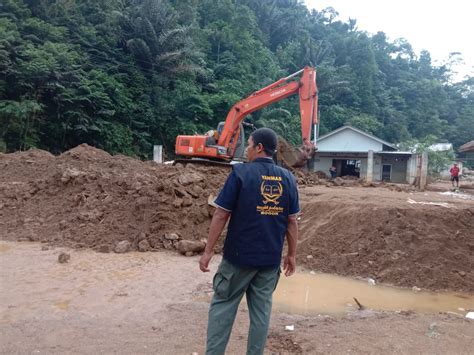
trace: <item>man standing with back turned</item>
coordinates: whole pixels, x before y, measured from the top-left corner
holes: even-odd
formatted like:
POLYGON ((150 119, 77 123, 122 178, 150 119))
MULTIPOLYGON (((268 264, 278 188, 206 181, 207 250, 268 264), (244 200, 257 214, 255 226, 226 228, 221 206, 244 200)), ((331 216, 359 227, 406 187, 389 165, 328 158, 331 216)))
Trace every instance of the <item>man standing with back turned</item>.
POLYGON ((272 302, 272 295, 279 280, 281 258, 285 235, 288 241, 288 252, 284 259, 284 271, 286 276, 293 275, 296 267, 296 247, 298 235, 297 218, 299 211, 298 193, 295 178, 290 172, 274 164, 272 158, 277 146, 277 136, 272 129, 262 128, 253 132, 249 138, 247 151, 249 163, 235 165, 215 202, 218 207, 213 216, 205 251, 199 262, 201 271, 209 272, 209 263, 213 255, 213 248, 230 216, 227 235, 224 246, 223 259, 213 279, 214 294, 209 311, 206 354, 224 354, 240 302, 245 292, 249 311, 250 323, 247 348, 247 354, 263 354, 268 333, 272 302))

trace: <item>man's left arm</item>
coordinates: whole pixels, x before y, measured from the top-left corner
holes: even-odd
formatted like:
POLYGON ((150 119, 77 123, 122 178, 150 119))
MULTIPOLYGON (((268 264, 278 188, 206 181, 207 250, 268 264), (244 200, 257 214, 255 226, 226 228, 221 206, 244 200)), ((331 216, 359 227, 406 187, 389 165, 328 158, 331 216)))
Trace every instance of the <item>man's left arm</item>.
POLYGON ((221 208, 217 208, 214 213, 211 223, 208 237, 204 253, 201 257, 199 262, 200 270, 204 272, 210 272, 209 263, 212 258, 213 254, 213 249, 226 224, 229 217, 231 213, 221 208))

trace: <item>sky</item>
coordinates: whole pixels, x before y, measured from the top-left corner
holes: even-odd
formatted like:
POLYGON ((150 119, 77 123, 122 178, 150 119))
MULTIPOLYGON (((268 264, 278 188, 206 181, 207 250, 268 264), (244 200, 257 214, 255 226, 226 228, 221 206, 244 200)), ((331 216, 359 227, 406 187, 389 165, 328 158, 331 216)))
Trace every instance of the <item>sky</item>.
POLYGON ((400 38, 405 38, 412 46, 417 55, 424 49, 430 51, 433 65, 439 65, 447 60, 451 52, 460 52, 464 63, 453 68, 459 73, 455 76, 454 81, 462 80, 465 75, 474 76, 474 26, 472 22, 472 17, 474 13, 474 1, 468 0, 453 0, 447 1, 431 0, 304 0, 309 9, 315 9, 319 11, 327 7, 333 7, 339 14, 339 20, 346 22, 349 17, 357 20, 357 26, 358 30, 366 31, 372 34, 382 31, 387 35, 390 41, 400 38))

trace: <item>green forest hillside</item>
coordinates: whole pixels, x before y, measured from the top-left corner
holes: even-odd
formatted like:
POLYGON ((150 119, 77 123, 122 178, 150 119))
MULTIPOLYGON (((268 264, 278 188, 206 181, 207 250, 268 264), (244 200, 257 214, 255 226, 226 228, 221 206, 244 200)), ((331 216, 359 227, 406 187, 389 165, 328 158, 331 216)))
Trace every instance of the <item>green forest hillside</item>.
MULTIPOLYGON (((452 83, 451 62, 441 66, 433 66, 428 51, 417 55, 406 40, 389 41, 382 31, 373 36, 357 30, 356 21, 340 22, 334 10, 309 11, 301 1, 286 0, 1 0, 0 5, 0 151, 12 151, 36 147, 58 153, 84 142, 111 152, 150 157, 153 144, 164 144, 172 154, 176 135, 208 131, 222 121, 233 104, 250 93, 308 65, 317 67, 322 135, 347 123, 394 143, 435 135, 439 141, 450 141, 456 147, 474 138, 474 77, 459 83, 452 83)), ((297 145, 300 138, 298 100, 294 97, 253 114, 246 119, 257 126, 270 126, 297 145)))

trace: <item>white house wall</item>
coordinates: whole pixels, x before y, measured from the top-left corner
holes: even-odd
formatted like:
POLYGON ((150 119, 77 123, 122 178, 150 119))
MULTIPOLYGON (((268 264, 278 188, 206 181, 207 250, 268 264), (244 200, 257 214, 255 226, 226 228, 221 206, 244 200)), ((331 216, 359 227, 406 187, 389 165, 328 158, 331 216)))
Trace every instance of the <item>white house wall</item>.
POLYGON ((324 172, 329 178, 329 169, 332 165, 332 162, 333 158, 331 157, 320 157, 316 155, 314 159, 313 171, 320 171, 324 172))
POLYGON ((323 140, 318 142, 318 151, 323 152, 325 151, 330 152, 365 152, 372 150, 375 152, 383 150, 383 144, 374 140, 355 131, 349 129, 345 129, 323 140))

